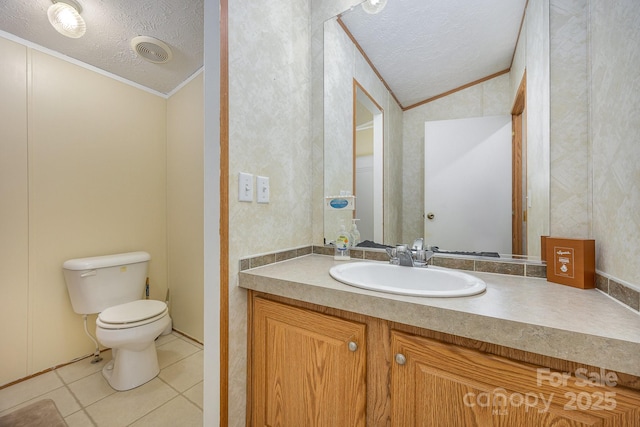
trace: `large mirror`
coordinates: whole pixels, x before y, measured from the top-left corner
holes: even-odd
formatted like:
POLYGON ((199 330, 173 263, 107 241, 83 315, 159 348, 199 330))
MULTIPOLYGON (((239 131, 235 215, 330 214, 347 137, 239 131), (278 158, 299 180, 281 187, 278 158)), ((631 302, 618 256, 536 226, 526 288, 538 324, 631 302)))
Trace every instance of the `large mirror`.
MULTIPOLYGON (((483 5, 461 7, 445 2, 406 0, 401 2, 390 2, 377 14, 367 13, 359 4, 324 22, 324 196, 353 192, 356 196, 356 211, 324 211, 324 236, 327 243, 333 241, 341 223, 349 225, 354 217, 380 218, 381 225, 378 233, 364 235, 362 239, 389 245, 412 242, 416 237, 424 237, 426 243, 457 252, 497 252, 503 258, 513 254, 540 257, 540 236, 549 232, 549 113, 548 76, 548 51, 544 47, 544 21, 537 10, 524 14, 525 0, 516 1, 520 5, 508 12, 503 10, 504 0, 495 0, 483 5), (483 247, 484 239, 454 226, 451 238, 439 237, 437 242, 429 239, 435 235, 430 227, 441 218, 431 214, 424 192, 432 177, 425 169, 425 139, 430 123, 463 120, 457 128, 467 128, 466 119, 494 118, 507 116, 508 135, 517 135, 520 141, 509 141, 508 155, 500 154, 506 164, 486 168, 503 170, 511 179, 504 180, 512 200, 499 215, 494 215, 507 230, 508 243, 483 247), (488 39, 484 47, 465 47, 464 36, 448 42, 447 48, 462 55, 438 53, 437 66, 443 73, 420 73, 411 66, 399 71, 393 69, 394 64, 407 64, 398 55, 421 55, 411 44, 437 38, 438 32, 460 31, 474 6, 478 8, 476 18, 494 16, 501 21, 512 20, 508 40, 488 39), (381 185, 357 188, 357 136, 363 125, 358 120, 358 109, 363 107, 356 100, 363 95, 382 112, 382 149, 381 185), (495 71, 477 57, 483 53, 468 50, 499 49, 508 51, 508 62, 495 71), (364 189, 371 189, 382 202, 377 205, 359 204, 358 192, 365 196, 364 189), (425 11, 437 17, 416 27, 411 26, 407 14, 418 16, 425 11), (395 28, 397 34, 386 38, 383 30, 362 31, 377 25, 395 28)), ((463 209, 467 219, 456 217, 461 224, 477 216, 480 203, 463 209)), ((471 184, 486 174, 481 171, 462 177, 471 184)), ((467 149, 463 156, 475 156, 476 149, 467 149)), ((505 30, 495 30, 493 34, 504 38, 505 30)), ((454 195, 460 192, 445 189, 441 192, 454 195)))

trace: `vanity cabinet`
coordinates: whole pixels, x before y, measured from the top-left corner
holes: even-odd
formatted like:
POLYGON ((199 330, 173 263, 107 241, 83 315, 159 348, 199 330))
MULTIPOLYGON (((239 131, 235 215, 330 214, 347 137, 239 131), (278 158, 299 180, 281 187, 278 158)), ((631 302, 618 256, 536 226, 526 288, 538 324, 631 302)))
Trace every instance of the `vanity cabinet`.
POLYGON ((580 379, 565 373, 560 373, 430 339, 393 331, 391 348, 394 356, 391 372, 391 426, 398 426, 628 426, 640 426, 640 394, 616 388, 614 375, 601 372, 579 371, 580 379))
MULTIPOLYGON (((463 426, 467 427, 562 426, 640 427, 640 392, 617 386, 615 373, 559 360, 546 358, 528 353, 348 312, 251 291, 249 308, 248 425, 255 426, 463 426), (541 368, 539 364, 542 359, 555 369, 541 368), (516 361, 498 354, 520 359, 516 361)), ((623 379, 638 386, 638 377, 623 379)))
POLYGON ((251 343, 250 388, 251 401, 249 406, 251 426, 365 426, 366 391, 365 387, 366 359, 365 325, 267 300, 254 297, 253 302, 251 343))

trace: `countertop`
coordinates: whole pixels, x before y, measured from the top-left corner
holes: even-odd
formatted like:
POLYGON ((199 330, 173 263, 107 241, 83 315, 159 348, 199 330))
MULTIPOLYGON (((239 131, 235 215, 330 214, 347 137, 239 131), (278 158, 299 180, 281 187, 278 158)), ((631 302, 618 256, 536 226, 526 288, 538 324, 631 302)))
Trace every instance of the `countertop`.
MULTIPOLYGON (((429 298, 394 295, 352 287, 337 281, 328 274, 333 265, 345 263, 324 255, 308 255, 243 271, 239 274, 239 286, 244 288, 411 325, 558 358, 640 376, 640 315, 597 290, 583 290, 548 282, 542 279, 488 273, 464 272, 482 278, 488 286, 485 292, 475 296, 451 298, 429 298)), ((350 262, 376 262, 351 260, 350 262)))

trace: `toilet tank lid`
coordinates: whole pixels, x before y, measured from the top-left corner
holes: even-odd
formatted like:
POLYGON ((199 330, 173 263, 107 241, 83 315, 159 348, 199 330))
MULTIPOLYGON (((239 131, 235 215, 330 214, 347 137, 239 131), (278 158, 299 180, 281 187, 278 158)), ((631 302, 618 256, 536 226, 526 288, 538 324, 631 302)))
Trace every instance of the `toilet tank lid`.
POLYGON ((151 258, 149 253, 141 251, 133 252, 100 256, 73 259, 65 261, 62 267, 67 270, 85 270, 132 264, 149 261, 151 258))

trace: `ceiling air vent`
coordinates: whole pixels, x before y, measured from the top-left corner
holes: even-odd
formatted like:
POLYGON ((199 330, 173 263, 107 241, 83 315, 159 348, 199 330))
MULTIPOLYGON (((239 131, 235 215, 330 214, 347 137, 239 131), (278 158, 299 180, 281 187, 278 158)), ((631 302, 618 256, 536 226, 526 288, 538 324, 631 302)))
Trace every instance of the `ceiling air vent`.
POLYGON ((172 52, 168 45, 161 41, 152 37, 146 36, 137 36, 131 40, 131 47, 139 56, 148 61, 154 63, 165 63, 172 59, 172 52))

